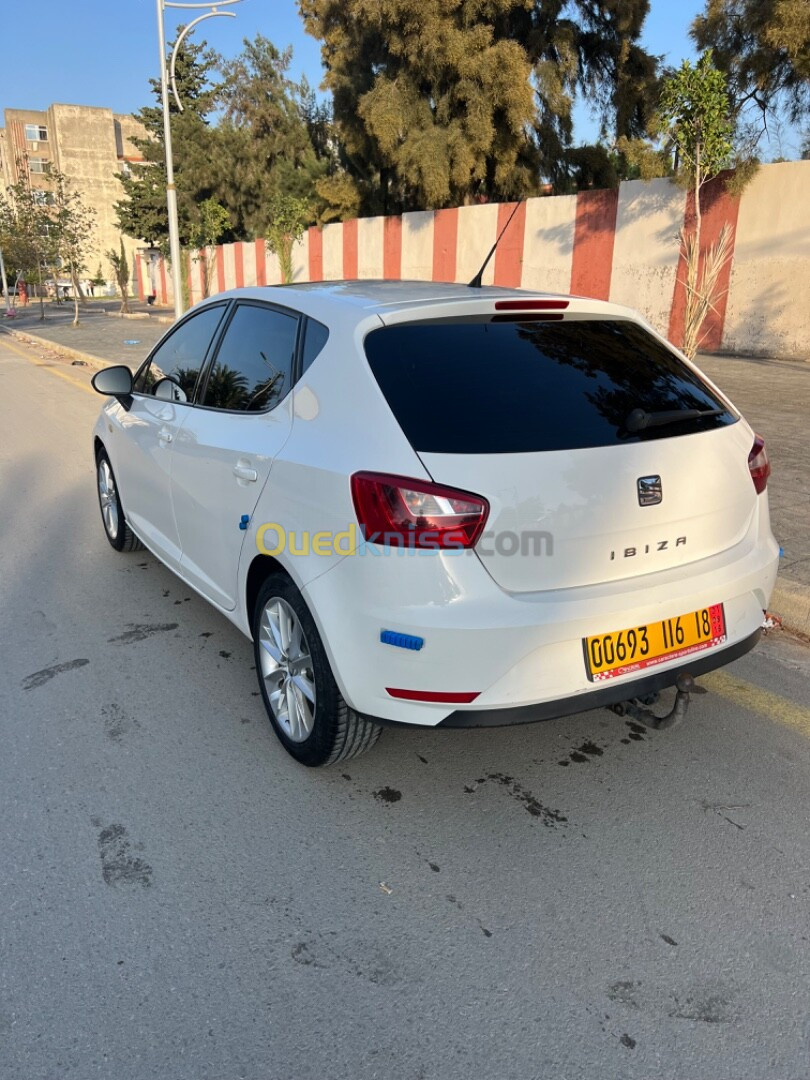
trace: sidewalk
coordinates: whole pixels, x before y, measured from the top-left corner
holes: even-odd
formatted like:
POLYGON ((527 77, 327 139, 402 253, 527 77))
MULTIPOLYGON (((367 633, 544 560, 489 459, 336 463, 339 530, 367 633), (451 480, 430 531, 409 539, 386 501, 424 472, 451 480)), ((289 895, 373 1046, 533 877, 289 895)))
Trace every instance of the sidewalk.
POLYGON ((772 468, 768 489, 773 532, 783 549, 779 578, 770 607, 782 617, 786 627, 810 637, 810 363, 723 356, 700 356, 697 364, 727 394, 757 432, 764 438, 772 468))
MULTIPOLYGON (((788 628, 810 637, 810 422, 810 363, 721 356, 700 356, 699 365, 737 405, 753 428, 765 439, 773 471, 768 487, 773 531, 784 552, 777 587, 771 606, 788 628)), ((72 309, 49 311, 45 322, 39 322, 39 309, 31 304, 26 314, 0 323, 10 333, 43 344, 52 344, 64 354, 98 367, 121 362, 136 368, 166 331, 166 324, 154 318, 124 319, 92 309, 82 314, 80 327, 71 327, 72 309)), ((117 311, 121 304, 112 303, 112 311, 117 311)))
POLYGON ((149 309, 147 315, 139 310, 147 305, 133 305, 133 311, 145 317, 123 318, 119 315, 120 301, 90 304, 87 309, 80 308, 80 325, 72 327, 73 305, 45 305, 45 321, 40 320, 39 304, 31 302, 26 308, 18 308, 14 318, 0 318, 0 325, 14 336, 25 337, 37 342, 45 342, 55 345, 64 355, 101 367, 116 363, 125 363, 135 369, 165 333, 168 327, 164 319, 172 320, 172 313, 167 309, 149 309))

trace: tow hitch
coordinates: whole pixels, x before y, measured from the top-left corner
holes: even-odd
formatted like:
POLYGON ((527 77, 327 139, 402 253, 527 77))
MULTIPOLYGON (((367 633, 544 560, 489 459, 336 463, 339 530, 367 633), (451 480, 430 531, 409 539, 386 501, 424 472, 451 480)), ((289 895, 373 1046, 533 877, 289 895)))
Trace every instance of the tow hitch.
POLYGON ((662 716, 658 716, 651 707, 657 702, 659 694, 655 694, 641 699, 637 698, 611 705, 610 709, 620 716, 629 716, 648 727, 657 730, 667 729, 680 724, 686 715, 692 694, 707 694, 706 689, 697 685, 690 674, 682 673, 677 677, 675 685, 677 690, 674 703, 670 711, 662 716))

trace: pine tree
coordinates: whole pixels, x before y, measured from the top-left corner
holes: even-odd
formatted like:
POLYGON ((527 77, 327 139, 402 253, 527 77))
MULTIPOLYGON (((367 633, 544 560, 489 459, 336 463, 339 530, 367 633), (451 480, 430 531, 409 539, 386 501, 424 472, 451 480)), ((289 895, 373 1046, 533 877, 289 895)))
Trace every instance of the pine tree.
MULTIPOLYGON (((170 105, 180 237, 183 246, 196 246, 194 239, 205 226, 202 207, 213 201, 225 210, 230 225, 219 240, 245 239, 263 235, 268 224, 268 205, 276 193, 305 200, 311 206, 311 220, 315 220, 324 201, 317 195, 317 183, 337 167, 328 109, 318 105, 306 82, 296 83, 288 75, 292 51, 281 52, 260 34, 253 41, 245 40, 241 55, 226 61, 202 45, 184 42, 176 61, 177 87, 185 111, 179 113, 171 96, 170 105), (215 111, 219 114, 217 124, 208 123, 215 111), (214 71, 221 71, 221 80, 214 81, 214 71)), ((141 109, 137 116, 147 129, 148 137, 134 140, 146 161, 120 177, 126 196, 116 206, 122 232, 167 249, 168 230, 162 109, 159 104, 141 109)), ((153 94, 160 103, 160 83, 151 79, 153 94)))
POLYGON ((482 199, 505 199, 536 191, 542 176, 556 183, 566 180, 567 151, 572 143, 572 106, 578 90, 587 94, 613 133, 631 135, 642 129, 658 63, 637 44, 649 0, 460 0, 451 6, 443 0, 298 0, 307 30, 323 41, 322 57, 347 166, 365 212, 445 206, 482 199))
POLYGON ((766 121, 769 112, 784 106, 790 121, 799 122, 810 113, 810 3, 806 0, 707 0, 705 11, 692 24, 691 35, 700 49, 712 48, 716 66, 727 75, 735 112, 738 118, 751 107, 766 121))
MULTIPOLYGON (((213 194, 210 184, 212 160, 215 156, 215 138, 207 120, 216 105, 216 89, 210 80, 217 64, 217 57, 204 43, 196 44, 186 39, 178 53, 176 65, 176 80, 183 111, 178 111, 174 98, 170 95, 173 153, 181 244, 187 244, 196 219, 198 202, 213 194)), ((125 197, 115 205, 119 226, 124 234, 168 249, 168 215, 166 199, 165 151, 160 81, 152 78, 150 83, 157 105, 144 107, 136 115, 146 129, 147 137, 132 139, 144 159, 143 163, 130 165, 129 173, 118 173, 125 197)))
POLYGON ((222 82, 218 89, 224 119, 215 134, 222 147, 216 158, 218 172, 213 184, 216 196, 231 215, 237 233, 253 236, 263 235, 268 224, 268 207, 275 196, 282 195, 309 203, 312 221, 316 220, 317 184, 330 168, 331 150, 323 131, 329 118, 315 103, 307 84, 294 82, 288 75, 292 54, 291 48, 281 52, 260 33, 253 41, 244 40, 242 53, 234 60, 222 62, 222 82), (320 147, 316 148, 312 137, 320 138, 320 147))

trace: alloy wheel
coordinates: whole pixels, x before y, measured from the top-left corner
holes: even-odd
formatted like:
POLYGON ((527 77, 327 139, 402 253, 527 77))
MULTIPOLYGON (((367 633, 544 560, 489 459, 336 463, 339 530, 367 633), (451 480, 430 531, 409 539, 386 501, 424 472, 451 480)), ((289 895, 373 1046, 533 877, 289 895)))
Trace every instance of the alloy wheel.
POLYGON ((98 487, 100 504, 105 528, 111 540, 117 540, 119 527, 119 507, 118 496, 114 478, 109 463, 106 458, 102 458, 98 465, 98 487))
POLYGON ((259 634, 261 673, 266 685, 268 700, 274 716, 285 735, 293 742, 300 743, 308 738, 313 730, 316 698, 313 663, 305 633, 293 608, 281 597, 272 597, 263 608, 260 621, 259 634))

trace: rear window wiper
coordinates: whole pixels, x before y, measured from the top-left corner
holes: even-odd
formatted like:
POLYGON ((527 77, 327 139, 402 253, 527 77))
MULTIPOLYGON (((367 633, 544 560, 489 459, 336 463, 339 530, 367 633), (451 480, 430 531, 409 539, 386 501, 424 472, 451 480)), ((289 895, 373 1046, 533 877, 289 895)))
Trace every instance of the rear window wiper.
POLYGON ((676 423, 721 415, 724 410, 719 408, 701 410, 697 409, 685 409, 648 413, 640 407, 631 411, 625 422, 625 428, 630 433, 636 433, 650 428, 665 426, 676 423))

